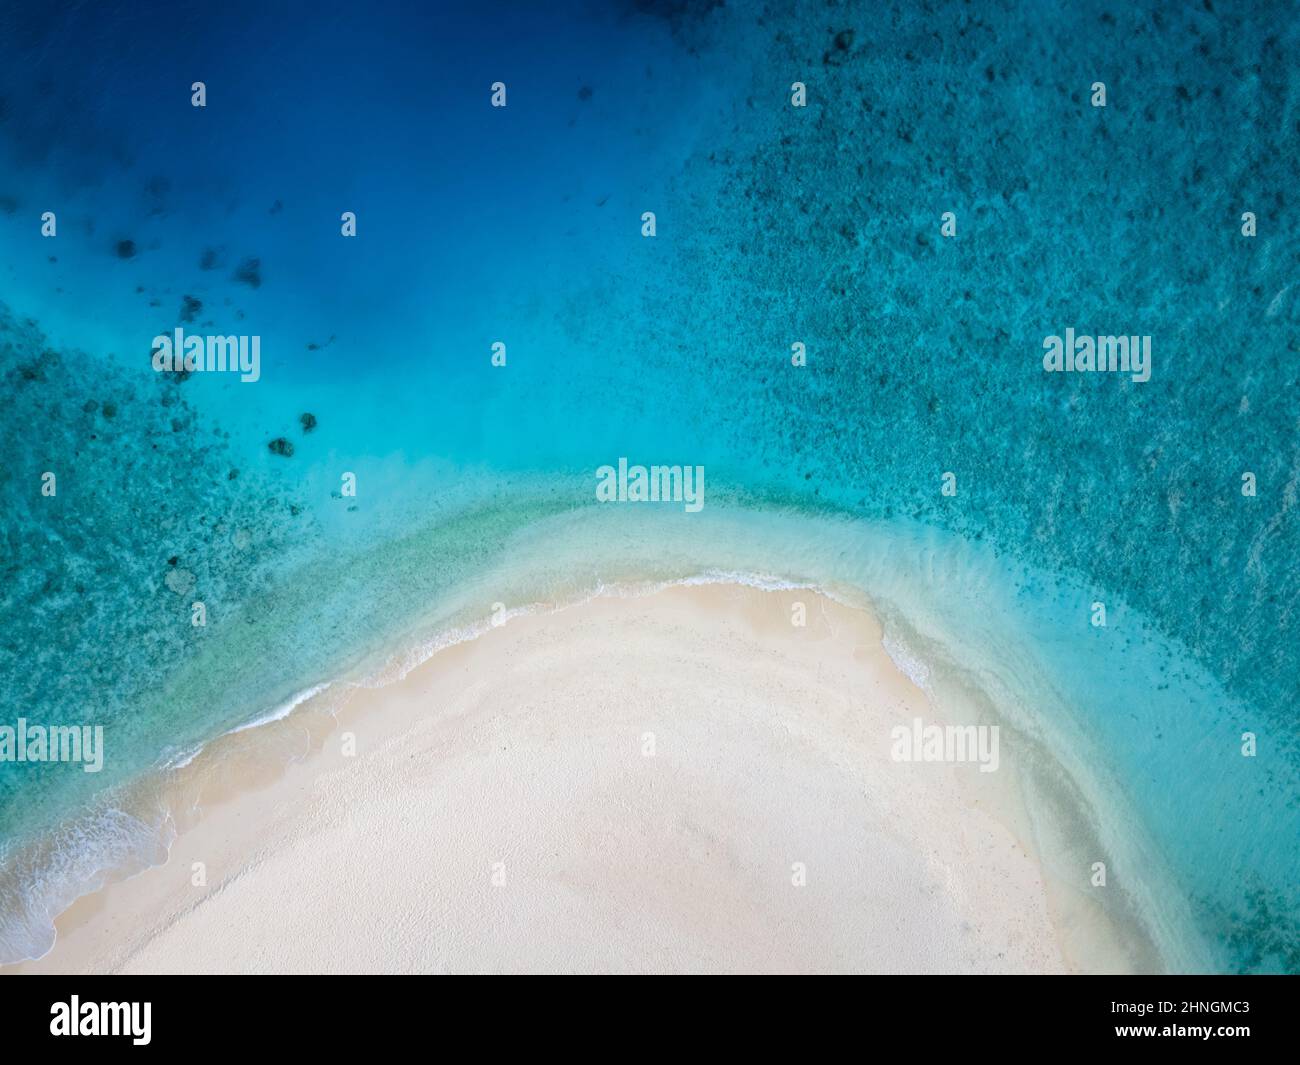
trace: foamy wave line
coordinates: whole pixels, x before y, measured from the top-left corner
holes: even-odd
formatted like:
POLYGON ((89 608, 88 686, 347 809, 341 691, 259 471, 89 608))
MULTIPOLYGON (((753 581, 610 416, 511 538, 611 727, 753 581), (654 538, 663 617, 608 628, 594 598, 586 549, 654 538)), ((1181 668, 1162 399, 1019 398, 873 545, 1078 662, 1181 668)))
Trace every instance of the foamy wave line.
POLYGON ((111 882, 128 879, 149 868, 166 863, 174 838, 174 827, 165 811, 158 807, 128 810, 116 791, 97 802, 91 810, 62 823, 36 843, 18 847, 0 843, 0 965, 36 960, 51 952, 56 942, 55 919, 78 899, 100 890, 111 882))
MULTIPOLYGON (((332 682, 323 682, 304 689, 267 711, 256 715, 245 723, 235 726, 219 734, 217 738, 232 735, 280 720, 286 717, 301 704, 331 687, 332 682)), ((164 761, 160 768, 167 770, 178 770, 190 765, 209 744, 205 742, 183 751, 164 761)))
POLYGON ((836 598, 833 594, 811 582, 790 580, 765 573, 730 571, 711 569, 690 576, 653 581, 601 582, 588 590, 556 603, 536 602, 506 609, 498 615, 499 621, 487 620, 440 630, 432 637, 394 656, 386 664, 360 680, 347 681, 340 678, 311 685, 266 711, 257 713, 247 721, 166 759, 158 768, 174 771, 182 769, 194 762, 210 744, 223 737, 258 728, 284 719, 313 697, 337 685, 374 689, 397 683, 440 652, 476 639, 516 618, 555 613, 604 597, 641 598, 672 588, 737 584, 765 591, 810 590, 836 598))
POLYGON ((331 686, 331 682, 322 682, 302 690, 278 706, 242 724, 228 730, 222 735, 232 735, 283 719, 300 705, 331 686))
MULTIPOLYGON (((643 581, 599 582, 592 588, 559 602, 535 602, 504 610, 497 621, 487 620, 440 630, 432 637, 394 656, 383 666, 359 680, 336 679, 315 684, 303 689, 286 700, 209 740, 179 752, 162 762, 158 768, 167 771, 178 771, 193 763, 212 743, 226 736, 255 729, 284 719, 317 695, 337 685, 370 689, 382 688, 400 682, 410 673, 444 650, 476 639, 516 618, 555 613, 605 597, 632 599, 648 596, 675 587, 740 585, 766 591, 808 590, 845 603, 841 597, 814 582, 794 580, 767 573, 709 569, 685 577, 643 581)), ((908 670, 904 670, 920 686, 924 687, 908 670)))
POLYGON ((557 613, 602 598, 641 598, 675 587, 738 584, 766 591, 795 590, 811 590, 838 600, 836 596, 811 582, 794 581, 768 574, 725 571, 711 569, 690 576, 653 581, 599 582, 593 588, 557 602, 536 602, 504 610, 496 622, 489 620, 441 630, 432 637, 402 653, 362 680, 355 682, 356 686, 373 689, 397 683, 437 654, 453 646, 469 642, 516 618, 557 613))
POLYGON ((931 668, 919 655, 915 654, 897 633, 886 626, 882 638, 882 647, 894 665, 920 689, 928 693, 932 693, 930 682, 932 674, 931 668))

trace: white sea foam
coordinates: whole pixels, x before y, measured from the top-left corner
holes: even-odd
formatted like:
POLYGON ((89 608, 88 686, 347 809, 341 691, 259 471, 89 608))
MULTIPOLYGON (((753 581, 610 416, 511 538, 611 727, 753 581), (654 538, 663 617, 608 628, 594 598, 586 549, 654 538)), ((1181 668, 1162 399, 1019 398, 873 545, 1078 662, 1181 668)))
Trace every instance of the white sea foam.
POLYGON ((278 705, 227 731, 222 735, 231 735, 259 727, 285 718, 299 706, 330 687, 330 682, 323 682, 305 688, 278 705))
POLYGON ((930 691, 931 670, 924 660, 912 652, 904 640, 897 632, 886 630, 882 638, 883 649, 897 668, 919 688, 925 691, 930 691))
POLYGON ((87 812, 66 821, 38 841, 0 844, 0 965, 43 957, 55 944, 55 918, 80 897, 98 890, 111 879, 122 879, 165 861, 175 832, 164 809, 144 802, 127 803, 122 789, 116 789, 87 812))

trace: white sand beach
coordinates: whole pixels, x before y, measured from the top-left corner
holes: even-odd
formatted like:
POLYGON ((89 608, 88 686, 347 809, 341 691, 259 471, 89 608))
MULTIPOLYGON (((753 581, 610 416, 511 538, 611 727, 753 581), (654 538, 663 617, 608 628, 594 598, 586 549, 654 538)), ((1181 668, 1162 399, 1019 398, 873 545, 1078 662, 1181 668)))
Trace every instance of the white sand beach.
POLYGON ((1048 887, 1026 839, 1014 750, 1003 744, 998 772, 980 773, 976 766, 891 761, 889 729, 918 717, 941 724, 926 698, 887 657, 873 615, 809 591, 768 591, 735 584, 673 587, 640 597, 602 597, 550 613, 528 614, 436 654, 395 684, 318 695, 285 719, 215 741, 170 784, 179 830, 169 861, 81 900, 58 920, 59 938, 51 953, 7 972, 1053 972, 1070 970, 1048 887), (806 605, 806 626, 791 624, 794 603, 806 605))

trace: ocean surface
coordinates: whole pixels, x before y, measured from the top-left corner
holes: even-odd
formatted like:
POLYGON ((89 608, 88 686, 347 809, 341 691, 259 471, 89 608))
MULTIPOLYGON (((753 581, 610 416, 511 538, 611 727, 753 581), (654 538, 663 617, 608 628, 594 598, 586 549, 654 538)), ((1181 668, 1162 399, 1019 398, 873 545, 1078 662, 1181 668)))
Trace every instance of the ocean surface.
POLYGON ((47 952, 58 911, 104 879, 166 856, 168 816, 140 797, 214 736, 286 710, 306 693, 487 624, 491 614, 661 581, 739 577, 861 593, 883 616, 891 653, 939 698, 984 706, 1040 764, 1041 845, 1053 875, 1086 895, 1093 861, 1108 863, 1107 906, 1138 930, 1144 966, 1179 971, 1300 972, 1300 370, 1299 14, 1293 3, 730 3, 683 0, 533 4, 54 4, 0 2, 0 723, 103 724, 105 768, 0 762, 0 963, 47 952), (706 506, 597 504, 595 470, 620 459, 706 468, 706 506), (154 372, 153 339, 174 331, 260 337, 260 378, 154 372), (1066 332, 1151 336, 1151 376, 1043 372, 1043 340, 1066 332))

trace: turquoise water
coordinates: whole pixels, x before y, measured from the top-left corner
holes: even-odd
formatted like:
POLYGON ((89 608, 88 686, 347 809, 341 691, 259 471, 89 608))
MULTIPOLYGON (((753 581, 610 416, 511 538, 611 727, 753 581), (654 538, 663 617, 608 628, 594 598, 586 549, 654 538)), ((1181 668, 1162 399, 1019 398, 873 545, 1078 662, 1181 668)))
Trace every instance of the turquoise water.
POLYGON ((109 754, 102 773, 0 762, 0 960, 47 950, 50 911, 124 861, 158 857, 159 826, 119 803, 117 790, 300 693, 491 611, 622 581, 687 577, 714 569, 861 588, 884 613, 892 636, 951 684, 980 693, 1075 782, 1120 891, 1169 968, 1300 972, 1300 656, 1297 639, 1297 233, 1288 209, 1297 153, 1296 17, 1289 4, 932 6, 578 4, 481 12, 465 7, 236 5, 217 15, 179 4, 60 13, 14 4, 0 13, 0 483, 3 487, 0 721, 103 722, 109 754), (706 466, 708 504, 700 516, 594 505, 594 469, 619 459, 706 466), (261 380, 155 374, 150 342, 185 320, 189 331, 261 336, 261 380), (1042 338, 1067 330, 1152 336, 1152 377, 1043 373, 1042 338), (206 81, 208 106, 189 106, 193 81, 206 81), (340 236, 341 212, 357 213, 357 237, 340 236), (488 104, 495 80, 507 83, 507 107, 488 104), (789 106, 793 81, 807 85, 807 107, 789 106), (1093 601, 1107 603, 1107 627, 1090 625, 1093 601), (1090 106, 1092 82, 1106 82, 1107 106, 1090 106), (1241 212, 1257 214, 1258 235, 1242 237, 1241 212), (45 210, 57 213, 57 237, 40 235, 45 210), (955 212, 956 237, 940 236, 942 212, 955 212), (1240 756, 1245 731, 1258 736, 1258 756, 1240 756))

